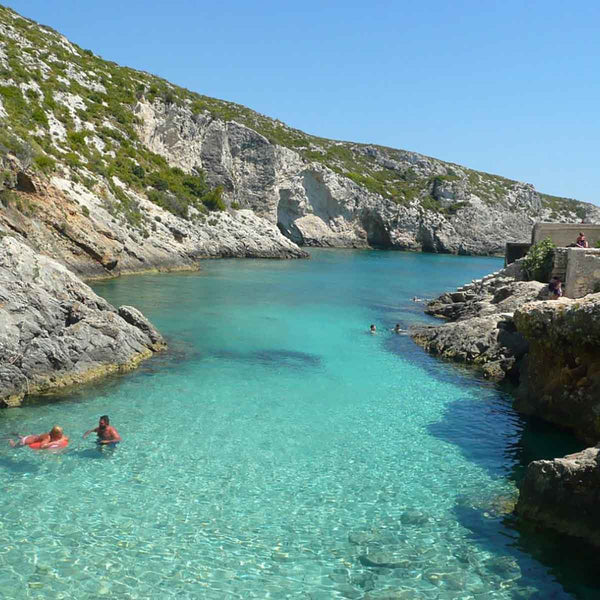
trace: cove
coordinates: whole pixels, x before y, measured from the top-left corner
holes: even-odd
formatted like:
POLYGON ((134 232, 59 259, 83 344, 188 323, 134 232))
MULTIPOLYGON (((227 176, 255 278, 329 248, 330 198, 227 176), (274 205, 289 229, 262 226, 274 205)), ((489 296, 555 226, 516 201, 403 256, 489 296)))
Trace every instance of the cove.
POLYGON ((166 336, 170 350, 143 364, 136 372, 78 389, 53 400, 41 398, 1 414, 0 434, 42 431, 57 422, 73 439, 67 453, 55 454, 0 448, 3 508, 0 523, 0 597, 23 598, 385 598, 435 599, 596 598, 599 582, 592 578, 593 555, 561 537, 541 534, 517 523, 509 513, 523 465, 536 458, 561 455, 581 447, 575 440, 549 427, 524 420, 511 409, 511 394, 465 371, 427 356, 406 336, 394 336, 388 329, 428 320, 412 297, 430 297, 501 267, 499 259, 391 252, 314 250, 310 261, 206 261, 200 273, 127 277, 93 285, 113 305, 134 304, 166 336), (107 412, 125 441, 115 452, 100 452, 80 435, 107 412), (369 324, 376 323, 378 335, 367 334, 369 324))

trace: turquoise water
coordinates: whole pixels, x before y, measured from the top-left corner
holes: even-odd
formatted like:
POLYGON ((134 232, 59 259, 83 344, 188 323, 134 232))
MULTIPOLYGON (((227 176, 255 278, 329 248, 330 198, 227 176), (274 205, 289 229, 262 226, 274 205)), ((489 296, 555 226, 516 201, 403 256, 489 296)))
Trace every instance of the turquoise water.
POLYGON ((525 422, 511 410, 509 395, 471 374, 428 357, 407 338, 388 331, 398 321, 404 326, 428 320, 412 297, 428 297, 501 267, 497 259, 369 251, 315 251, 311 261, 206 261, 201 273, 127 277, 94 286, 113 305, 134 304, 168 337, 169 351, 144 363, 138 371, 66 394, 58 402, 42 399, 0 414, 0 436, 13 431, 38 432, 60 423, 73 440, 67 453, 57 454, 0 448, 2 511, 0 518, 0 598, 300 598, 431 599, 596 598, 597 582, 585 574, 589 559, 565 540, 522 529, 506 512, 516 494, 516 482, 527 460, 577 449, 578 443, 546 426, 525 422), (106 412, 125 440, 115 451, 98 452, 92 440, 80 438, 106 412), (377 336, 366 333, 370 322, 379 326, 377 336))

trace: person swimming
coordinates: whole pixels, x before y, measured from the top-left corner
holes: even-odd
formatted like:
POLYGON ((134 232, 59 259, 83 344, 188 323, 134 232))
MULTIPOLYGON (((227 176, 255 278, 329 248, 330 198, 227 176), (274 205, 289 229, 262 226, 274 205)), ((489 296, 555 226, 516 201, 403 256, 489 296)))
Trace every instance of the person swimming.
POLYGON ((95 432, 97 435, 97 443, 101 445, 115 445, 123 440, 117 431, 110 423, 108 415, 104 415, 99 418, 99 425, 95 428, 87 431, 82 435, 84 440, 90 433, 95 432))
POLYGON ((397 334, 399 334, 403 332, 403 330, 398 322, 393 329, 391 331, 397 334))
POLYGON ((16 441, 10 439, 9 444, 13 447, 30 446, 34 443, 40 449, 58 448, 64 446, 68 443, 68 437, 64 435, 62 427, 55 425, 48 433, 44 433, 37 435, 30 435, 22 436, 16 441))
POLYGON ((377 333, 376 326, 373 324, 371 324, 369 330, 371 334, 375 334, 377 333))

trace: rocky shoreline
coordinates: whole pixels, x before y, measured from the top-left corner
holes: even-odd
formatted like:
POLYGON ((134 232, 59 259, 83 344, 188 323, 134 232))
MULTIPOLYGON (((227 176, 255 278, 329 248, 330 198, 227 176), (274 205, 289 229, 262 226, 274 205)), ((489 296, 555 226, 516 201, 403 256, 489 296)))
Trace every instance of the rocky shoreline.
POLYGON ((199 215, 192 219, 183 219, 154 204, 141 195, 136 198, 137 208, 143 213, 146 225, 143 230, 133 226, 126 220, 113 214, 110 201, 105 198, 107 191, 100 185, 92 192, 83 185, 55 176, 50 181, 27 175, 14 160, 12 166, 21 177, 21 185, 12 191, 14 199, 0 210, 0 235, 13 235, 37 252, 55 259, 81 278, 88 280, 110 278, 121 275, 157 271, 196 270, 201 259, 212 258, 307 258, 309 254, 281 234, 277 227, 249 210, 216 211, 207 216, 199 215))
POLYGON ((128 371, 136 367, 141 361, 166 348, 163 338, 148 320, 135 308, 128 306, 115 308, 99 296, 61 264, 47 257, 35 253, 26 245, 13 237, 0 238, 0 327, 3 333, 0 345, 0 407, 18 406, 26 396, 51 392, 69 385, 87 382, 111 373, 128 371))
MULTIPOLYGON (((522 414, 538 418, 570 431, 585 443, 597 444, 600 434, 600 294, 592 294, 580 299, 547 300, 547 285, 525 280, 518 261, 507 268, 466 285, 429 302, 424 312, 448 321, 442 325, 418 327, 411 332, 414 341, 432 354, 476 367, 488 378, 498 381, 508 379, 517 387, 513 408, 522 414)), ((600 520, 600 458, 597 446, 563 458, 535 461, 529 464, 521 484, 516 513, 545 527, 584 539, 593 545, 600 546, 598 527, 600 520)))

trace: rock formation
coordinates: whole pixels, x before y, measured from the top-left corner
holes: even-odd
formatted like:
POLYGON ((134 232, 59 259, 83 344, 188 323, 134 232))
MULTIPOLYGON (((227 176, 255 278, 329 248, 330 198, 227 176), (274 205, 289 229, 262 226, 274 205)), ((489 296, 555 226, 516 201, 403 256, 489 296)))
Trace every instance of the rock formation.
POLYGON ((165 347, 162 337, 141 313, 133 307, 122 306, 117 310, 95 293, 62 265, 44 256, 36 254, 26 245, 10 235, 0 238, 0 332, 0 406, 14 406, 19 404, 26 395, 43 393, 75 383, 85 382, 109 373, 126 371, 135 367, 142 360, 165 347))
POLYGON ((413 339, 431 353, 446 358, 480 367, 486 377, 499 380, 508 375, 514 379, 518 377, 517 364, 528 350, 527 341, 516 328, 512 318, 515 309, 532 300, 547 296, 545 285, 541 283, 521 281, 520 267, 516 264, 506 269, 461 287, 456 292, 444 294, 428 303, 425 313, 449 320, 444 325, 416 327, 412 332, 413 339))
MULTIPOLYGON (((539 418, 571 431, 586 442, 597 444, 600 434, 600 294, 592 294, 577 300, 565 299, 547 300, 546 284, 522 281, 518 262, 504 270, 462 287, 429 303, 426 312, 450 320, 443 325, 418 328, 412 333, 415 341, 434 354, 481 367, 486 376, 497 379, 508 376, 519 385, 513 407, 519 412, 539 418)), ((593 447, 563 458, 535 461, 528 465, 521 487, 516 512, 523 517, 560 532, 583 538, 592 544, 600 545, 600 463, 599 447, 593 447)))
POLYGON ((514 322, 519 332, 528 340, 529 352, 521 368, 520 384, 514 406, 519 412, 538 416, 562 427, 570 429, 579 437, 588 442, 596 443, 600 437, 600 294, 592 294, 578 300, 561 299, 550 302, 534 302, 523 306, 514 313, 514 322))
POLYGON ((590 447, 578 453, 551 460, 541 460, 530 463, 520 487, 520 493, 516 508, 516 513, 523 517, 560 532, 582 538, 596 546, 600 546, 600 457, 598 447, 590 447))
POLYGON ((592 205, 539 194, 532 186, 403 150, 323 139, 303 133, 239 105, 190 92, 147 73, 120 67, 76 46, 59 33, 23 18, 7 7, 0 7, 0 201, 0 231, 16 234, 36 251, 51 256, 85 277, 104 277, 153 269, 193 268, 199 258, 223 256, 292 258, 307 256, 298 246, 377 247, 471 254, 501 253, 506 241, 528 241, 533 221, 545 219, 562 220, 600 219, 600 209, 592 205))

